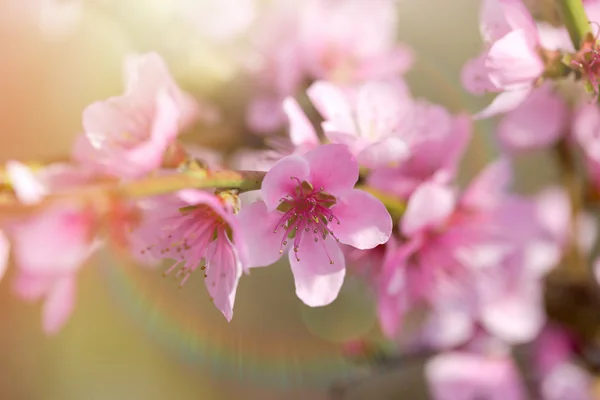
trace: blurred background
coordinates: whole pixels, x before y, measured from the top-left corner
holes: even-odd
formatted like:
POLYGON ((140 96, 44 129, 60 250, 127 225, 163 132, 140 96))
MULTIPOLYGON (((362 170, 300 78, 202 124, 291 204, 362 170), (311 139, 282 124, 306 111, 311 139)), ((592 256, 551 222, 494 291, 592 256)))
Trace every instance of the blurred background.
MULTIPOLYGON (((363 336, 378 338, 376 318, 370 296, 358 279, 348 278, 339 298, 330 306, 312 310, 295 297, 291 272, 285 264, 256 270, 240 281, 234 319, 229 325, 210 302, 199 274, 181 289, 158 271, 126 265, 108 253, 97 255, 79 276, 78 300, 74 316, 57 336, 45 337, 40 327, 40 306, 21 302, 11 294, 11 273, 0 282, 0 399, 34 400, 109 399, 327 399, 336 383, 358 381, 348 386, 346 399, 428 399, 418 360, 401 362, 399 368, 369 376, 367 369, 343 356, 342 343, 363 336)), ((250 20, 269 2, 249 11, 238 1, 223 1, 221 7, 206 7, 195 22, 177 9, 187 2, 180 0, 122 0, 54 1, 63 7, 60 12, 44 9, 46 0, 0 0, 0 158, 39 161, 63 160, 68 156, 72 140, 81 130, 81 113, 89 103, 122 93, 122 66, 124 57, 131 52, 157 51, 165 58, 180 87, 226 109, 223 122, 193 129, 184 139, 218 150, 230 151, 246 141, 241 107, 251 89, 240 75, 238 58, 246 56, 243 35, 232 45, 206 39, 206 32, 221 19, 250 20)), ((406 77, 415 95, 445 105, 452 111, 477 111, 490 99, 470 97, 460 89, 459 72, 464 62, 479 52, 481 44, 477 23, 479 0, 399 0, 399 39, 414 48, 416 64, 406 77)), ((490 122, 478 123, 469 154, 463 164, 463 176, 468 179, 496 154, 489 134, 490 122)), ((523 169, 529 173, 519 177, 520 188, 529 191, 553 176, 553 169, 534 157, 523 169)))

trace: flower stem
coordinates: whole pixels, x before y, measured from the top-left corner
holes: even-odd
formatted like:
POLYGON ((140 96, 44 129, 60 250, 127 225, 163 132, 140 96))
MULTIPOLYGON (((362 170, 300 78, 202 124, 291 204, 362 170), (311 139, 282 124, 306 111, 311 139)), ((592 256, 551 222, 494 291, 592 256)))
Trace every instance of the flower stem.
POLYGON ((198 189, 207 189, 211 188, 220 189, 236 189, 242 192, 256 190, 260 189, 262 182, 266 173, 259 171, 237 171, 225 170, 216 172, 204 171, 191 171, 179 174, 148 178, 128 183, 118 189, 118 193, 131 198, 144 197, 174 192, 179 190, 191 188, 198 189))
POLYGON ((560 11, 563 22, 569 33, 570 37, 575 48, 579 50, 586 35, 591 32, 590 24, 581 0, 557 0, 558 7, 560 11))

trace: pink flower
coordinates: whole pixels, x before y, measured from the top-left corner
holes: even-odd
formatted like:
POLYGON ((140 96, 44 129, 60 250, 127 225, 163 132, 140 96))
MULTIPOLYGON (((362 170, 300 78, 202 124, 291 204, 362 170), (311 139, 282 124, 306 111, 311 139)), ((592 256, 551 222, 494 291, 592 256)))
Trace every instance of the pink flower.
POLYGON ((281 101, 290 96, 296 96, 306 81, 319 80, 329 80, 341 85, 353 85, 373 79, 388 79, 405 72, 412 64, 412 52, 406 47, 396 43, 397 12, 394 0, 350 1, 309 0, 301 2, 281 1, 269 10, 263 21, 258 21, 259 31, 255 39, 257 52, 259 56, 259 65, 253 68, 262 93, 252 100, 247 111, 247 121, 251 128, 262 134, 271 134, 285 122, 281 101))
POLYGON ((406 84, 400 80, 368 82, 358 87, 355 91, 345 90, 328 82, 320 81, 313 84, 307 92, 312 102, 325 120, 322 125, 325 134, 331 142, 346 144, 357 158, 359 164, 372 168, 392 163, 396 164, 407 156, 407 139, 406 134, 416 134, 406 130, 406 125, 411 123, 411 113, 414 112, 413 102, 406 84))
POLYGON ((463 115, 453 117, 442 107, 421 102, 413 108, 410 122, 407 126, 402 128, 408 144, 408 156, 394 167, 387 166, 374 169, 367 179, 370 185, 378 189, 395 195, 402 199, 407 199, 414 190, 422 183, 430 180, 443 184, 450 182, 455 176, 458 165, 471 137, 471 122, 469 118, 463 115))
POLYGON ((432 398, 436 400, 472 400, 482 398, 493 400, 523 400, 527 398, 521 378, 513 361, 508 355, 484 355, 458 351, 454 352, 441 353, 427 362, 425 372, 431 392, 432 398))
POLYGON ((523 151, 547 148, 555 144, 564 134, 569 117, 569 111, 565 102, 553 89, 548 83, 530 93, 528 97, 517 107, 506 114, 499 123, 497 130, 501 146, 507 151, 512 153, 523 151))
POLYGON ((239 215, 241 230, 248 249, 250 266, 267 266, 278 260, 283 252, 289 249, 289 258, 295 281, 297 296, 309 306, 324 306, 335 300, 343 282, 345 274, 345 260, 337 241, 359 249, 368 249, 384 243, 390 238, 392 221, 384 205, 370 194, 353 188, 358 179, 358 164, 346 146, 337 144, 329 144, 317 148, 301 156, 293 155, 283 158, 267 173, 262 185, 261 192, 263 200, 243 208, 239 215))
POLYGON ((409 47, 397 43, 398 10, 394 0, 373 0, 343 1, 309 0, 300 12, 300 29, 299 38, 301 45, 301 54, 310 75, 316 79, 330 80, 340 84, 349 84, 390 77, 405 73, 412 65, 413 57, 409 47))
MULTIPOLYGON (((410 197, 401 222, 401 235, 407 239, 385 262, 379 285, 379 317, 383 332, 390 337, 398 335, 405 315, 413 309, 425 309, 428 314, 420 331, 421 341, 430 346, 449 347, 463 343, 473 335, 476 322, 480 323, 488 332, 508 342, 525 342, 535 337, 545 320, 541 294, 540 270, 556 260, 548 258, 542 251, 555 255, 558 244, 548 239, 553 246, 539 248, 541 260, 530 266, 525 254, 544 235, 537 229, 531 229, 514 240, 516 228, 508 222, 506 217, 515 214, 517 205, 535 203, 507 195, 504 191, 510 180, 509 165, 504 159, 488 167, 458 199, 453 188, 434 182, 428 182, 421 184, 410 197)), ((522 223, 537 227, 535 219, 519 213, 522 223)))
POLYGON ((125 95, 94 103, 87 107, 83 115, 84 135, 80 136, 75 144, 73 156, 80 163, 110 174, 126 178, 133 178, 141 176, 160 167, 163 160, 163 155, 174 141, 182 128, 190 124, 201 112, 196 103, 179 89, 170 74, 164 61, 155 52, 129 59, 126 65, 127 88, 125 95))
MULTIPOLYGON (((44 332, 56 333, 68 319, 74 307, 75 287, 75 277, 78 270, 98 246, 98 242, 94 240, 97 226, 97 217, 92 208, 74 204, 57 204, 30 218, 9 224, 9 232, 12 240, 14 258, 19 271, 15 285, 15 289, 20 296, 33 301, 44 296, 45 303, 42 315, 44 332)), ((81 177, 76 173, 63 175, 61 179, 51 173, 40 179, 33 175, 26 167, 16 163, 9 163, 7 167, 17 195, 23 203, 36 203, 52 190, 50 182, 57 182, 56 187, 60 191, 59 183, 65 184, 69 182, 76 184, 81 177)))
POLYGON ((474 118, 485 118, 512 110, 524 101, 531 90, 535 81, 541 76, 545 68, 544 64, 538 53, 540 41, 535 23, 528 11, 520 0, 485 0, 480 13, 480 30, 486 45, 486 49, 483 54, 468 62, 463 69, 462 76, 463 85, 470 93, 481 94, 485 92, 496 92, 500 93, 492 103, 484 110, 478 113, 474 118))
POLYGON ((233 213, 236 206, 227 201, 225 194, 219 196, 206 192, 191 189, 181 191, 174 195, 168 195, 144 201, 145 218, 139 228, 132 233, 137 251, 143 256, 156 260, 167 259, 177 260, 164 274, 166 275, 179 268, 176 276, 181 278, 182 287, 194 271, 200 268, 204 271, 206 287, 216 307, 221 311, 228 321, 231 321, 237 287, 245 263, 245 252, 244 243, 239 232, 238 222, 233 213))

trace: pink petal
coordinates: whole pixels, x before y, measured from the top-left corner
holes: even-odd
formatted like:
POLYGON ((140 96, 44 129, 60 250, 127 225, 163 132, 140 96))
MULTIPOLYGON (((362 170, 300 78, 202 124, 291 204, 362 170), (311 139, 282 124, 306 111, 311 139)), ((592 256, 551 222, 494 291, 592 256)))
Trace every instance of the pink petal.
POLYGON ((354 189, 346 195, 337 199, 337 204, 331 209, 340 222, 338 226, 333 223, 332 228, 337 238, 343 243, 362 250, 371 249, 379 245, 387 242, 390 237, 393 223, 391 217, 382 202, 370 194, 363 191, 354 189))
POLYGON ((233 245, 225 234, 220 234, 218 238, 212 242, 207 250, 207 264, 205 284, 215 305, 223 314, 228 321, 231 321, 233 314, 233 310, 238 283, 242 273, 242 265, 233 245))
POLYGON ((562 50, 562 51, 574 53, 575 51, 567 30, 564 26, 556 27, 546 22, 537 22, 537 30, 539 35, 541 47, 548 50, 562 50))
POLYGON ((551 146, 563 135, 568 113, 567 107, 563 100, 552 92, 552 88, 547 85, 534 90, 530 94, 520 106, 507 113, 498 126, 498 133, 502 146, 506 149, 513 152, 523 150, 539 149, 551 146))
POLYGON ((360 81, 366 81, 371 79, 386 78, 404 74, 414 65, 414 55, 412 49, 404 45, 398 45, 392 50, 388 51, 384 54, 377 57, 366 59, 360 66, 356 72, 355 77, 360 81))
POLYGON ((501 39, 495 42, 489 49, 485 64, 488 71, 491 82, 498 87, 508 91, 513 90, 517 90, 530 85, 544 72, 544 65, 538 54, 534 45, 528 40, 527 33, 523 30, 517 30, 509 33, 501 39))
POLYGON ((343 144, 349 147, 353 153, 361 147, 361 140, 355 134, 351 134, 340 132, 335 131, 333 126, 330 130, 326 122, 323 123, 323 128, 325 136, 331 143, 343 144))
POLYGON ((266 135, 270 135, 282 126, 285 121, 285 115, 282 108, 282 99, 275 96, 265 96, 254 98, 249 105, 246 114, 246 122, 252 130, 259 134, 266 135))
POLYGON ((382 332, 386 337, 391 339, 396 337, 401 328, 403 317, 405 310, 398 296, 383 295, 378 298, 377 307, 378 319, 382 332))
POLYGON ((293 258, 294 264, 302 265, 304 269, 310 270, 311 274, 322 275, 329 275, 342 269, 345 268, 345 258, 338 243, 333 237, 329 236, 325 239, 319 237, 318 241, 314 241, 314 236, 307 232, 302 232, 297 252, 292 249, 290 251, 290 258, 293 258))
POLYGON ((189 126, 196 118, 200 117, 205 120, 211 121, 217 118, 215 110, 206 105, 200 106, 193 97, 181 90, 170 73, 167 65, 160 55, 151 51, 151 53, 130 55, 126 60, 125 65, 125 74, 127 85, 127 95, 135 99, 138 103, 143 104, 154 99, 161 90, 165 91, 174 101, 180 117, 180 124, 182 128, 189 126))
POLYGON ((75 303, 75 278, 70 275, 60 279, 54 284, 45 301, 42 312, 43 324, 43 330, 48 334, 56 334, 64 325, 72 313, 75 303))
POLYGON ((282 215, 280 212, 268 212, 265 203, 261 201, 244 206, 237 216, 239 224, 240 235, 243 239, 242 243, 247 254, 248 262, 248 267, 258 267, 271 265, 281 257, 280 249, 283 238, 284 232, 280 230, 276 233, 273 233, 282 215))
POLYGON ((449 348, 463 344, 472 337, 474 330, 474 323, 471 312, 463 307, 446 307, 446 309, 441 309, 431 314, 425 326, 424 332, 420 333, 427 344, 436 348, 449 348))
POLYGON ((359 164, 369 168, 376 168, 382 166, 388 166, 391 164, 397 164, 407 157, 409 153, 408 147, 405 141, 399 137, 389 137, 383 139, 368 146, 358 153, 357 157, 359 164))
POLYGON ((347 146, 339 144, 329 144, 323 145, 305 154, 304 157, 308 163, 310 168, 310 182, 315 188, 319 188, 323 187, 325 192, 335 196, 342 196, 354 188, 359 176, 359 165, 347 146))
POLYGON ((280 200, 291 193, 295 193, 295 190, 299 183, 296 179, 300 181, 310 181, 314 184, 309 177, 311 172, 308 160, 304 157, 294 155, 290 155, 278 161, 267 173, 262 183, 261 194, 269 212, 273 211, 281 204, 280 200))
POLYGON ((400 79, 389 79, 384 81, 375 81, 369 82, 361 86, 358 90, 355 110, 358 129, 361 137, 368 138, 369 142, 376 142, 384 138, 394 134, 394 132, 402 121, 412 110, 413 101, 410 94, 408 87, 404 81, 400 79))
POLYGON ((289 121, 290 127, 289 135, 292 142, 295 146, 306 146, 315 147, 320 144, 317 134, 313 126, 305 115, 297 101, 291 97, 287 97, 283 103, 283 109, 289 121))
POLYGON ((235 248, 238 257, 244 267, 248 266, 249 259, 248 258, 247 247, 244 242, 245 238, 242 234, 238 219, 230 208, 226 209, 221 200, 216 196, 214 194, 193 189, 188 189, 177 192, 177 197, 184 201, 190 205, 198 205, 202 204, 207 205, 224 220, 232 231, 233 240, 235 244, 235 248))
POLYGON ((426 365, 425 372, 430 388, 433 400, 472 400, 483 397, 487 400, 525 400, 524 390, 516 368, 512 360, 503 356, 493 357, 488 357, 462 352, 451 352, 438 355, 428 361, 426 365))
POLYGON ((90 217, 78 209, 57 206, 15 226, 12 232, 13 236, 15 261, 19 267, 31 274, 51 275, 74 272, 89 256, 93 248, 90 238, 90 217), (31 251, 32 247, 36 251, 31 251))
POLYGON ((33 204, 37 203, 47 194, 47 190, 41 182, 29 168, 23 164, 15 161, 10 161, 6 163, 6 171, 17 196, 20 202, 27 204, 33 204))
POLYGON ((401 230, 404 235, 408 236, 412 236, 418 233, 441 225, 445 222, 455 209, 455 194, 450 188, 431 182, 426 182, 418 187, 409 199, 405 213, 401 221, 401 230))
POLYGON ((19 269, 13 285, 13 289, 16 295, 21 298, 28 301, 34 301, 47 294, 56 282, 56 277, 52 276, 43 276, 32 274, 28 274, 19 269))
POLYGON ((487 56, 487 52, 480 54, 477 58, 469 60, 464 66, 461 72, 461 82, 464 88, 469 92, 475 95, 481 95, 488 92, 494 92, 498 90, 497 86, 492 83, 489 77, 488 70, 485 65, 485 63, 487 56))
MULTIPOLYGON (((337 268, 328 274, 319 274, 315 273, 310 261, 317 258, 309 252, 301 255, 301 261, 297 261, 292 250, 289 253, 289 260, 294 278, 297 296, 307 305, 311 307, 316 307, 328 305, 336 299, 343 283, 346 272, 343 255, 338 248, 338 254, 331 254, 332 258, 335 257, 337 264, 337 268)), ((335 243, 330 248, 339 247, 335 243)), ((317 260, 317 262, 322 262, 322 260, 317 260)), ((329 242, 334 242, 330 239, 329 242)))
POLYGON ((495 98, 490 105, 483 110, 473 116, 474 120, 489 118, 498 114, 505 113, 514 109, 520 105, 527 97, 532 89, 528 87, 520 90, 509 91, 501 93, 497 96, 495 98))
POLYGON ((480 210, 488 209, 496 206, 503 198, 508 187, 512 180, 512 167, 509 159, 501 159, 488 166, 481 172, 469 186, 464 193, 461 199, 461 205, 469 209, 480 210))
POLYGON ((495 336, 509 343, 524 343, 533 340, 539 333, 543 327, 546 321, 540 284, 536 282, 524 282, 517 285, 519 286, 512 290, 499 293, 491 299, 484 302, 481 313, 481 319, 482 323, 487 330, 495 336))
POLYGON ((157 96, 156 103, 156 111, 149 139, 126 153, 126 161, 130 167, 142 174, 144 174, 155 169, 159 168, 162 163, 163 155, 167 148, 175 139, 179 131, 179 112, 173 99, 162 90, 157 96))
POLYGON ((345 93, 340 89, 331 83, 323 81, 317 81, 311 85, 307 91, 307 94, 313 104, 326 121, 331 122, 328 129, 351 134, 356 134, 356 128, 352 113, 352 107, 345 93))
POLYGON ((497 41, 510 32, 519 29, 523 30, 532 41, 535 41, 537 37, 537 29, 533 18, 521 0, 484 0, 480 13, 480 30, 485 41, 491 42, 497 41))

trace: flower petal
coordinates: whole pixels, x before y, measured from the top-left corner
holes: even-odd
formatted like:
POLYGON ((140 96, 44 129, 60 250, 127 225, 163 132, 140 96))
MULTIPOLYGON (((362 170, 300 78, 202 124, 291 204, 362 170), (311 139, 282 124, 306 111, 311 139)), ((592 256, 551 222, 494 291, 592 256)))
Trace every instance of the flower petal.
POLYGON ((474 180, 465 191, 461 199, 461 205, 465 207, 477 210, 487 209, 493 207, 501 201, 509 184, 512 182, 512 168, 509 160, 502 158, 486 167, 474 180))
POLYGON ((523 30, 532 41, 537 38, 537 29, 533 18, 530 13, 521 0, 484 0, 480 13, 480 30, 484 40, 489 43, 500 39, 510 32, 519 29, 523 30))
POLYGON ((62 328, 72 313, 75 303, 75 278, 71 275, 67 275, 56 282, 48 294, 43 307, 42 313, 43 323, 43 331, 48 334, 55 334, 62 328))
POLYGON ((179 132, 179 112, 173 99, 166 92, 162 91, 158 93, 156 100, 156 113, 153 120, 150 138, 134 148, 126 152, 126 158, 127 166, 134 170, 134 175, 142 175, 148 172, 159 168, 162 163, 163 155, 167 148, 175 139, 179 132))
POLYGON ((488 357, 462 352, 448 352, 435 356, 427 362, 425 372, 430 388, 433 400, 473 400, 479 398, 483 398, 491 400, 525 400, 525 396, 522 383, 519 378, 516 367, 510 358, 500 357, 488 357))
POLYGON ((82 210, 56 206, 13 227, 12 231, 15 261, 19 267, 29 273, 50 276, 74 271, 88 258, 94 248, 89 236, 91 227, 89 216, 82 210), (35 247, 35 251, 30 250, 35 247))
POLYGON ((524 343, 533 340, 540 332, 546 321, 543 304, 543 297, 539 283, 533 281, 517 283, 518 288, 493 295, 491 299, 484 300, 481 313, 481 321, 485 328, 495 336, 509 343, 524 343))
POLYGON ((343 91, 331 83, 323 81, 317 81, 308 88, 307 94, 314 106, 328 123, 329 129, 350 134, 356 134, 356 128, 352 113, 352 107, 343 91))
POLYGON ((485 61, 487 57, 487 52, 486 52, 466 62, 461 71, 461 83, 466 90, 472 94, 477 95, 481 95, 487 92, 493 92, 498 90, 498 88, 489 78, 488 70, 485 66, 485 61))
POLYGON ((337 203, 332 209, 334 215, 338 218, 341 223, 337 226, 332 222, 333 226, 332 229, 340 242, 362 250, 371 249, 379 245, 387 242, 391 234, 393 223, 391 218, 387 210, 380 200, 368 193, 363 191, 354 189, 346 195, 337 199, 337 203))
POLYGON ((358 163, 347 146, 339 144, 323 145, 307 153, 303 156, 306 160, 310 168, 310 177, 309 181, 315 188, 319 188, 323 187, 324 192, 336 196, 341 196, 354 188, 359 176, 359 168, 358 163))
POLYGON ((495 42, 490 48, 486 59, 485 66, 488 69, 489 77, 492 83, 503 90, 516 90, 532 84, 544 72, 544 65, 536 50, 535 45, 531 43, 525 31, 520 29, 510 32, 501 39, 495 42))
POLYGON ((239 223, 240 235, 243 239, 242 245, 244 246, 247 253, 249 267, 258 267, 271 265, 281 257, 280 251, 284 233, 283 231, 274 232, 280 219, 282 214, 278 212, 268 212, 265 203, 261 201, 258 201, 249 205, 243 207, 237 217, 239 223))
POLYGON ((448 187, 431 182, 426 182, 418 187, 409 199, 405 213, 401 221, 401 230, 404 235, 411 236, 430 228, 436 227, 444 223, 455 209, 455 193, 448 187))
POLYGON ((295 189, 299 184, 297 180, 291 178, 296 178, 301 182, 309 179, 310 171, 309 164, 305 158, 295 155, 290 155, 278 161, 267 173, 262 183, 261 190, 261 194, 269 212, 275 210, 281 203, 281 199, 291 193, 295 193, 295 189))
POLYGON ((544 148, 552 145, 562 136, 567 120, 568 110, 563 100, 553 93, 550 86, 546 85, 532 91, 521 105, 507 113, 498 126, 498 135, 503 148, 512 152, 544 148))
POLYGON ((399 137, 388 137, 365 147, 363 150, 358 153, 357 157, 359 164, 369 168, 375 168, 400 162, 408 156, 409 152, 408 147, 405 141, 399 137))
POLYGON ((242 265, 233 245, 225 233, 221 232, 218 238, 212 242, 207 250, 207 264, 205 284, 215 305, 223 314, 228 321, 231 321, 233 314, 233 310, 238 283, 242 273, 242 265))
POLYGON ((325 240, 320 235, 316 238, 309 232, 303 232, 297 248, 297 252, 292 249, 290 251, 290 259, 293 258, 294 264, 302 265, 304 269, 311 270, 309 271, 314 274, 328 275, 345 268, 345 258, 337 241, 329 235, 325 240))
POLYGON ((231 230, 237 253, 242 264, 245 268, 248 267, 248 260, 247 247, 244 242, 244 238, 241 232, 239 221, 235 216, 231 208, 227 208, 223 205, 222 200, 213 194, 199 190, 191 189, 186 189, 177 193, 178 198, 190 205, 197 205, 202 204, 207 205, 225 221, 231 230))
POLYGON ((313 257, 303 257, 300 262, 295 259, 293 249, 289 253, 289 258, 290 264, 294 278, 297 296, 307 305, 311 307, 316 307, 328 305, 336 299, 342 286, 346 272, 343 256, 338 248, 341 258, 342 268, 328 274, 316 274, 311 266, 308 262, 313 257))
POLYGON ((17 196, 20 202, 27 204, 33 204, 37 203, 47 194, 47 190, 41 182, 27 166, 19 162, 13 161, 6 162, 6 171, 17 196))
POLYGON ((513 110, 517 107, 526 99, 532 89, 528 87, 523 89, 504 92, 495 97, 491 104, 483 110, 473 116, 473 120, 484 119, 513 110))
POLYGON ((288 119, 290 127, 290 132, 289 133, 291 141, 295 146, 306 146, 315 147, 320 144, 316 131, 296 100, 292 97, 287 97, 283 103, 283 109, 288 119))

